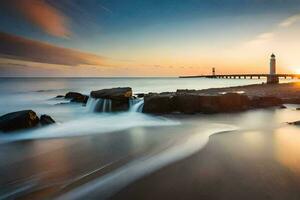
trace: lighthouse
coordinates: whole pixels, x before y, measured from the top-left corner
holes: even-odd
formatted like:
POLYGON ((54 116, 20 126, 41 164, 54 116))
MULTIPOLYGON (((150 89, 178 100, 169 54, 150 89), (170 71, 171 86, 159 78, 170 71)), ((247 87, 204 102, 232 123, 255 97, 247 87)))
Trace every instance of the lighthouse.
POLYGON ((270 75, 275 75, 276 73, 276 58, 274 54, 271 55, 270 64, 270 75))
POLYGON ((276 58, 274 54, 272 54, 270 60, 270 73, 267 78, 267 82, 268 84, 272 84, 279 83, 279 79, 276 75, 276 58))

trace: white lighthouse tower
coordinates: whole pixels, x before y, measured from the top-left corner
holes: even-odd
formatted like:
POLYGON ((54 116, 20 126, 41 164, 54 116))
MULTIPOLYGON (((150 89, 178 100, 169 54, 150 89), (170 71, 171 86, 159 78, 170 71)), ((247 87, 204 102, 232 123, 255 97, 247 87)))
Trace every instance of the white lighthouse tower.
POLYGON ((270 75, 275 75, 276 73, 276 58, 274 54, 271 55, 270 64, 270 75))
POLYGON ((278 83, 279 83, 279 79, 276 75, 276 58, 274 54, 271 55, 270 64, 270 73, 268 77, 267 78, 267 83, 271 84, 278 83))

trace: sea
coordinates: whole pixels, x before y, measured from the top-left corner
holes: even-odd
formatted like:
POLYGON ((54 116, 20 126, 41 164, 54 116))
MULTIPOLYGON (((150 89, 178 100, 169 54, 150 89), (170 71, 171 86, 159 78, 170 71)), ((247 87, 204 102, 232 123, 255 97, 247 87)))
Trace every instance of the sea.
MULTIPOLYGON (((13 199, 17 198, 40 199, 50 198, 61 199, 106 199, 135 181, 161 168, 199 152, 209 141, 210 136, 214 134, 238 131, 256 133, 249 139, 259 143, 259 134, 296 134, 300 132, 299 128, 289 126, 285 122, 300 120, 300 113, 297 109, 297 105, 286 105, 287 109, 272 108, 268 109, 260 109, 237 113, 207 115, 203 114, 191 115, 174 114, 170 115, 153 115, 141 113, 142 99, 132 102, 130 111, 115 113, 94 111, 95 102, 90 101, 85 105, 70 102, 62 98, 56 98, 57 95, 63 95, 71 91, 89 95, 90 91, 118 87, 131 87, 134 94, 154 92, 172 92, 178 89, 200 89, 215 88, 264 83, 266 79, 219 79, 162 77, 156 78, 145 78, 141 77, 123 78, 0 78, 0 116, 10 112, 29 109, 33 110, 39 115, 46 114, 51 116, 57 123, 49 126, 9 133, 0 133, 0 199, 13 199)), ((289 79, 280 82, 298 81, 289 79)))

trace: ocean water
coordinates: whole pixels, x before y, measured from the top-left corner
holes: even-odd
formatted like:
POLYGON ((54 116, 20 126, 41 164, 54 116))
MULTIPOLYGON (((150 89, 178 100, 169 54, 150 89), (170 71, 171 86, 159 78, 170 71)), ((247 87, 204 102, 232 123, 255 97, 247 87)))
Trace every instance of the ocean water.
MULTIPOLYGON (((134 93, 138 93, 175 91, 178 89, 202 89, 235 86, 261 83, 266 81, 263 79, 212 79, 192 78, 188 79, 172 78, 0 78, 0 115, 10 112, 23 109, 33 109, 41 113, 55 114, 61 121, 63 116, 67 117, 68 113, 72 117, 82 110, 76 106, 52 106, 63 102, 61 101, 57 101, 53 98, 58 95, 63 95, 70 91, 80 92, 88 95, 93 90, 116 87, 132 87, 134 93)), ((291 80, 281 80, 286 82, 291 80)))
POLYGON ((297 105, 290 105, 284 110, 275 108, 254 110, 241 113, 208 115, 177 115, 157 116, 145 114, 138 112, 141 101, 133 102, 130 111, 117 113, 93 113, 93 102, 89 102, 87 106, 76 103, 69 103, 65 100, 54 98, 58 95, 62 95, 70 91, 88 94, 93 90, 116 87, 132 87, 135 93, 174 91, 178 89, 201 89, 234 86, 260 83, 264 81, 255 79, 249 80, 200 79, 158 78, 1 78, 0 83, 0 115, 17 110, 32 109, 39 114, 50 114, 58 123, 51 126, 7 134, 0 133, 0 199, 11 199, 19 197, 42 199, 46 197, 55 197, 59 199, 106 199, 127 185, 144 176, 162 167, 184 158, 201 150, 209 140, 210 135, 231 131, 247 131, 264 134, 293 133, 300 132, 298 128, 288 126, 285 122, 300 120, 300 111, 296 111, 297 105))

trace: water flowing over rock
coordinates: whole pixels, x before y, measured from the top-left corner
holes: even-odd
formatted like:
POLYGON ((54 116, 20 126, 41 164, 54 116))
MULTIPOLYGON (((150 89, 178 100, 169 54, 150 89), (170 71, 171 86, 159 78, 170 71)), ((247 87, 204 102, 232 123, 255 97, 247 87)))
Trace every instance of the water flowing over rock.
POLYGON ((24 111, 19 111, 6 114, 0 117, 0 131, 6 132, 19 130, 29 128, 36 127, 39 123, 39 119, 35 112, 31 110, 22 110, 24 111))
POLYGON ((103 112, 111 112, 124 111, 128 111, 130 106, 129 105, 129 101, 132 97, 132 89, 128 87, 123 87, 125 88, 117 88, 105 89, 96 91, 92 91, 90 96, 94 99, 99 100, 96 104, 95 107, 94 111, 103 112))
POLYGON ((144 100, 142 99, 131 99, 130 102, 130 110, 128 111, 133 112, 140 112, 140 114, 143 110, 144 104, 144 100))
POLYGON ((111 112, 112 110, 112 100, 108 99, 96 99, 96 103, 93 111, 96 112, 111 112))

